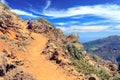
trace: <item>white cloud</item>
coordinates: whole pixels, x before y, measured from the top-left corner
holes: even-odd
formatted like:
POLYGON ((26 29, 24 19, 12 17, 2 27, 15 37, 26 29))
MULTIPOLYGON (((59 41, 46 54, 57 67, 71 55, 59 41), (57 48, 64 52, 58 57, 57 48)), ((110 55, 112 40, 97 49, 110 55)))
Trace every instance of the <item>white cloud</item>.
POLYGON ((120 25, 118 25, 114 27, 117 29, 120 29, 120 25))
POLYGON ((33 13, 40 15, 43 14, 41 12, 31 8, 29 10, 33 13))
POLYGON ((47 0, 46 7, 45 5, 44 11, 49 8, 50 4, 51 6, 51 1, 49 0, 47 0))
POLYGON ((62 26, 68 25, 72 25, 81 23, 78 21, 69 21, 67 22, 59 22, 54 24, 62 26))
POLYGON ((64 25, 67 25, 67 23, 63 22, 59 22, 54 24, 62 26, 64 25))
POLYGON ((30 8, 30 10, 31 12, 39 15, 43 15, 43 11, 44 12, 48 9, 51 4, 51 0, 46 0, 46 4, 45 7, 44 7, 42 12, 34 9, 32 8, 30 8))
POLYGON ((79 19, 85 17, 82 15, 78 16, 74 16, 70 18, 74 19, 79 19))
POLYGON ((77 16, 80 17, 84 15, 90 15, 106 18, 112 20, 120 20, 120 6, 119 5, 105 4, 104 5, 100 5, 88 6, 79 6, 66 9, 68 10, 63 10, 49 9, 45 11, 44 10, 44 15, 47 16, 53 17, 56 18, 73 17, 76 17, 74 16, 78 17, 77 16))
POLYGON ((104 24, 104 26, 107 22, 107 25, 116 24, 120 24, 120 22, 109 20, 101 20, 97 19, 99 20, 94 20, 87 22, 83 22, 82 25, 97 25, 104 24))
POLYGON ((0 0, 0 2, 4 3, 5 4, 9 4, 4 0, 0 0))
POLYGON ((68 33, 75 32, 97 32, 101 31, 106 30, 110 27, 106 26, 78 26, 64 27, 58 27, 60 26, 56 27, 59 28, 68 33))
POLYGON ((19 15, 23 15, 31 17, 35 17, 33 18, 38 17, 40 16, 33 15, 32 13, 31 13, 20 10, 16 9, 12 9, 11 11, 17 13, 19 15))
POLYGON ((120 24, 116 24, 114 25, 108 26, 110 27, 106 30, 104 31, 109 32, 120 32, 120 24))

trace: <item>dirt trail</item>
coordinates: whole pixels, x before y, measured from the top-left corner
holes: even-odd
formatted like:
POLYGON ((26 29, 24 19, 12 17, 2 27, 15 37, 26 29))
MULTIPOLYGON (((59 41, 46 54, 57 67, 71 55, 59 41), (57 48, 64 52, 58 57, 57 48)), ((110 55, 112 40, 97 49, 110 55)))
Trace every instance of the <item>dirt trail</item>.
POLYGON ((64 71, 63 69, 58 67, 59 66, 54 63, 50 61, 45 58, 45 55, 42 55, 41 53, 43 49, 44 49, 48 39, 42 35, 34 33, 32 33, 32 35, 34 38, 35 39, 28 48, 29 49, 29 53, 25 56, 23 57, 25 58, 27 62, 25 64, 27 71, 33 75, 37 80, 74 80, 73 77, 68 76, 67 74, 62 71, 64 71))

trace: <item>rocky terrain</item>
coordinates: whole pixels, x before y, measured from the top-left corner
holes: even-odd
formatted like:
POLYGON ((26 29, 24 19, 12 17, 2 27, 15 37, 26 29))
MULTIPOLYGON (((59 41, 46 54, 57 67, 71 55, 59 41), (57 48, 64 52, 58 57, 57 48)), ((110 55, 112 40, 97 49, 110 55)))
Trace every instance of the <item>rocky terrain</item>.
POLYGON ((38 20, 33 20, 33 31, 31 35, 29 35, 29 33, 27 29, 26 30, 27 25, 27 21, 22 20, 19 16, 12 12, 11 11, 8 6, 4 5, 5 4, 0 3, 0 80, 119 80, 120 76, 118 71, 118 67, 114 64, 108 61, 107 62, 103 60, 95 55, 87 55, 82 44, 78 41, 78 35, 74 34, 75 35, 64 35, 63 31, 59 29, 58 29, 48 21, 42 18, 38 20))

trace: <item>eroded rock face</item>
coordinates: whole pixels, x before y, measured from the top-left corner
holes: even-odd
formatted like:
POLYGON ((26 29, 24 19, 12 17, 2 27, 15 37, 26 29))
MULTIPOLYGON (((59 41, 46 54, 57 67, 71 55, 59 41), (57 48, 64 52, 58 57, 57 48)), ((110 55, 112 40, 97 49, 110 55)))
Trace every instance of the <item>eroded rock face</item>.
POLYGON ((15 15, 8 9, 7 11, 1 12, 0 13, 0 31, 4 32, 3 33, 7 32, 7 30, 12 29, 13 30, 17 30, 15 29, 19 28, 17 23, 14 22, 16 21, 13 21, 18 19, 20 18, 15 15), (15 18, 15 16, 16 16, 16 17, 15 18))
POLYGON ((36 80, 31 74, 27 73, 24 71, 18 68, 14 69, 10 71, 4 76, 4 80, 36 80))
POLYGON ((1 77, 6 75, 9 71, 15 68, 17 67, 11 62, 13 61, 10 61, 8 55, 10 55, 5 52, 1 52, 0 55, 0 75, 1 77))
POLYGON ((6 69, 7 71, 6 66, 7 68, 7 63, 6 54, 4 53, 0 53, 0 76, 4 76, 6 73, 6 69))
POLYGON ((17 30, 21 28, 20 27, 19 21, 21 21, 20 17, 14 13, 12 12, 11 11, 9 7, 1 3, 0 4, 0 31, 4 34, 8 34, 6 33, 10 34, 9 30, 11 30, 15 32, 15 31, 17 32, 20 30, 17 30))
POLYGON ((0 55, 0 77, 4 77, 4 80, 35 80, 35 78, 33 78, 33 76, 28 73, 23 69, 22 69, 18 67, 22 65, 18 65, 22 63, 22 61, 19 61, 14 58, 15 59, 12 59, 12 55, 9 54, 5 52, 1 52, 0 55))
POLYGON ((104 65, 112 72, 116 72, 118 68, 116 65, 111 62, 106 62, 104 65))

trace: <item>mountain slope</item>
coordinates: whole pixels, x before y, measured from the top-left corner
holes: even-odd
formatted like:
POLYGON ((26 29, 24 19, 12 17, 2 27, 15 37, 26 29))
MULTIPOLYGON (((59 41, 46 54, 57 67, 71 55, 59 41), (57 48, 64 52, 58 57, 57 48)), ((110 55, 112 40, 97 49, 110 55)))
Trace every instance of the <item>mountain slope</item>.
MULTIPOLYGON (((88 42, 83 44, 84 45, 87 52, 89 53, 93 53, 103 58, 103 59, 113 61, 111 62, 116 63, 117 58, 119 58, 120 56, 120 36, 110 36, 102 39, 100 39, 93 41, 88 42)), ((118 62, 120 62, 119 60, 118 62)))
POLYGON ((20 54, 16 55, 19 57, 21 56, 21 59, 25 59, 25 62, 26 60, 24 67, 25 65, 26 70, 30 73, 34 75, 33 76, 38 80, 68 80, 70 79, 74 80, 74 76, 73 78, 64 73, 62 69, 58 68, 60 67, 56 65, 45 58, 46 56, 41 54, 41 53, 45 47, 46 43, 47 43, 48 39, 42 35, 41 35, 34 33, 31 35, 33 36, 35 40, 32 42, 31 42, 30 46, 27 47, 27 50, 29 50, 27 54, 26 52, 25 55, 18 55, 20 54), (46 75, 47 74, 49 75, 46 75), (58 78, 59 76, 59 79, 58 78))
MULTIPOLYGON (((69 71, 63 68, 58 65, 60 64, 56 64, 54 60, 50 60, 50 57, 54 56, 54 52, 53 52, 50 55, 49 52, 51 51, 45 52, 47 50, 44 48, 48 48, 49 51, 48 45, 49 47, 53 46, 53 51, 54 51, 55 50, 53 45, 55 45, 55 47, 60 40, 61 42, 59 43, 62 43, 61 46, 58 46, 60 50, 57 49, 59 53, 59 57, 61 60, 65 60, 67 61, 69 59, 63 50, 62 46, 63 46, 64 45, 61 40, 62 39, 62 35, 65 39, 65 35, 64 37, 63 34, 58 34, 63 32, 58 29, 57 29, 45 19, 35 20, 33 21, 34 29, 32 34, 30 35, 28 35, 28 30, 26 29, 27 25, 26 26, 27 21, 22 20, 21 18, 14 13, 10 11, 10 9, 5 5, 1 3, 0 4, 0 10, 1 8, 0 14, 1 18, 0 16, 0 39, 2 43, 0 43, 1 47, 0 50, 1 56, 0 58, 2 62, 1 62, 0 66, 4 66, 2 67, 4 68, 0 69, 1 73, 0 74, 1 78, 4 78, 4 80, 11 80, 16 79, 16 80, 20 79, 25 80, 63 80, 68 80, 72 79, 73 80, 79 77, 76 76, 74 72, 74 75, 72 74, 74 69, 72 69, 73 67, 69 68, 65 67, 70 70, 69 71), (63 55, 64 57, 65 55, 66 59, 62 58, 63 55), (60 35, 61 37, 61 38, 59 37, 60 35), (60 39, 59 40, 59 41, 56 40, 60 39), (3 61, 6 60, 6 62, 3 61), (53 41, 55 42, 50 42, 53 41), (44 55, 43 53, 44 51, 44 55), (7 73, 6 71, 7 69, 7 73)), ((80 74, 76 72, 76 75, 77 74, 79 75, 80 74)))
POLYGON ((110 62, 107 62, 93 55, 87 55, 82 44, 78 41, 78 35, 74 34, 69 35, 65 35, 62 30, 58 29, 48 21, 45 19, 41 18, 37 20, 32 20, 33 24, 33 28, 32 33, 30 36, 27 29, 27 24, 26 26, 27 21, 22 20, 21 18, 14 13, 10 11, 10 9, 5 5, 1 3, 0 4, 0 17, 1 15, 0 19, 0 79, 5 80, 92 80, 102 80, 106 79, 107 80, 111 79, 109 80, 119 79, 119 75, 117 71, 118 67, 110 62))

